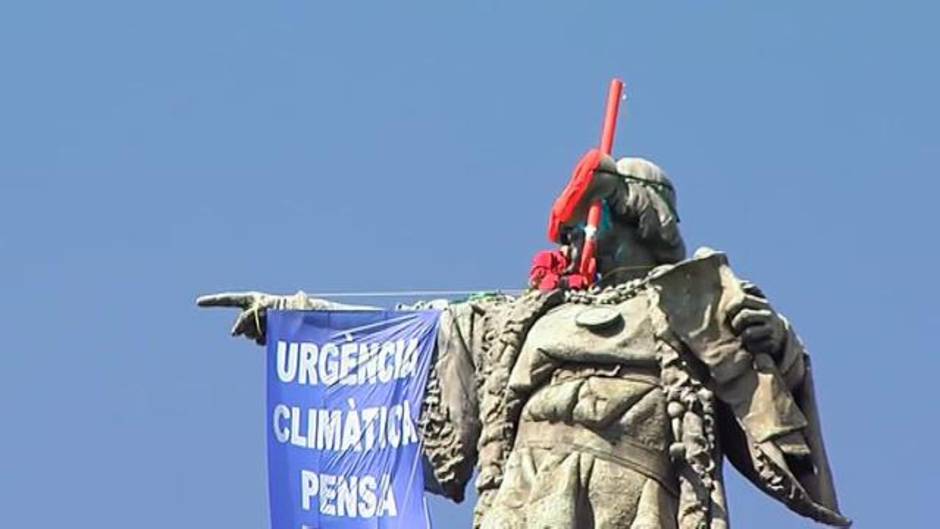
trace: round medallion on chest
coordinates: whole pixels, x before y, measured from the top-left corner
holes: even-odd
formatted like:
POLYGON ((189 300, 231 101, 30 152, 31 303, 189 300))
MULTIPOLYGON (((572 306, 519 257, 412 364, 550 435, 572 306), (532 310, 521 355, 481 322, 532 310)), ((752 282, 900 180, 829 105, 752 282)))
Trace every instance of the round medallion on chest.
POLYGON ((579 326, 591 330, 597 330, 607 328, 622 321, 622 316, 618 311, 608 307, 593 307, 587 308, 580 312, 575 316, 575 323, 579 326))

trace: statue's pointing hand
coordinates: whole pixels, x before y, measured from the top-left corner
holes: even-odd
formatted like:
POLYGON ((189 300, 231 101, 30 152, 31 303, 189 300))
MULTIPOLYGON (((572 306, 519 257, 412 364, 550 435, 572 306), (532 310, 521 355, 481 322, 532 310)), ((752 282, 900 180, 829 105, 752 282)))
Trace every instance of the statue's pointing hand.
POLYGON ((776 358, 782 351, 787 332, 785 321, 771 306, 767 300, 757 288, 749 285, 745 285, 746 296, 738 303, 729 309, 730 322, 732 330, 740 336, 746 349, 750 352, 756 354, 765 353, 776 358))
POLYGON ((243 335, 261 345, 265 344, 265 310, 278 307, 283 304, 283 296, 272 295, 259 292, 231 292, 200 296, 197 300, 197 305, 201 307, 225 307, 238 308, 242 310, 238 316, 231 330, 233 336, 243 335))

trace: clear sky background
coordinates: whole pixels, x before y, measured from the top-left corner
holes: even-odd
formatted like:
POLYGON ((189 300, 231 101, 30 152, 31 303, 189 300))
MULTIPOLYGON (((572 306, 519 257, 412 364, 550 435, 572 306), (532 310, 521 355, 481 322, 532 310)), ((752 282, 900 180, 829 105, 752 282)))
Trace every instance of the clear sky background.
MULTIPOLYGON (((940 16, 936 3, 882 2, 660 2, 421 2, 31 0, 0 3, 0 330, 0 527, 258 528, 267 526, 263 355, 259 347, 227 337, 234 312, 196 310, 196 294, 228 289, 258 289, 272 292, 521 287, 533 252, 549 246, 544 236, 548 209, 580 155, 597 142, 606 87, 612 75, 627 80, 629 97, 614 151, 652 158, 669 172, 678 188, 683 232, 691 249, 704 244, 726 251, 739 275, 757 281, 796 327, 812 351, 828 446, 844 511, 862 528, 936 528, 938 401, 937 222, 940 16)), ((813 527, 736 478, 729 478, 734 526, 776 529, 813 527)), ((437 528, 469 527, 472 507, 435 501, 437 528)))

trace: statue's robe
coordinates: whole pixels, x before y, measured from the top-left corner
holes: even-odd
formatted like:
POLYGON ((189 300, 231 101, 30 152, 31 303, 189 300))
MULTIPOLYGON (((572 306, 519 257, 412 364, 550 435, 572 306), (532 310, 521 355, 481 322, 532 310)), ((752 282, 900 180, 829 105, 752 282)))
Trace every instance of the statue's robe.
POLYGON ((850 523, 840 514, 820 429, 808 355, 790 325, 785 345, 776 359, 748 352, 730 326, 728 311, 746 295, 740 281, 735 278, 722 254, 708 253, 683 263, 655 270, 633 297, 609 307, 618 313, 621 323, 593 330, 573 321, 589 306, 563 302, 561 293, 532 293, 514 301, 486 300, 455 305, 445 309, 422 425, 430 476, 429 489, 460 502, 474 469, 479 467, 476 524, 486 528, 559 527, 607 527, 628 529, 728 527, 721 472, 722 454, 754 484, 798 513, 835 526, 850 523), (691 397, 687 407, 674 404, 691 397))

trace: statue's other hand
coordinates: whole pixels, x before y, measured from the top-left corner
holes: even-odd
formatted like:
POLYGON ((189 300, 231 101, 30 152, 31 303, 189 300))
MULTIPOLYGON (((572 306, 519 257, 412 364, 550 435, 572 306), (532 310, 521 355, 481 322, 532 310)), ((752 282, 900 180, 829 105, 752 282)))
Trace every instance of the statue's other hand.
POLYGON ((782 351, 787 332, 784 320, 771 306, 764 296, 748 293, 742 300, 729 308, 730 325, 733 331, 741 337, 745 348, 750 352, 756 354, 766 353, 776 358, 782 351))
POLYGON ((231 335, 236 336, 243 335, 261 345, 265 345, 265 311, 270 308, 275 308, 282 296, 273 295, 259 292, 229 292, 200 296, 197 300, 197 305, 201 307, 228 307, 242 309, 231 329, 231 335))

